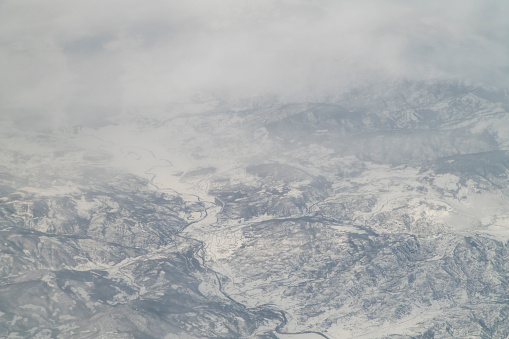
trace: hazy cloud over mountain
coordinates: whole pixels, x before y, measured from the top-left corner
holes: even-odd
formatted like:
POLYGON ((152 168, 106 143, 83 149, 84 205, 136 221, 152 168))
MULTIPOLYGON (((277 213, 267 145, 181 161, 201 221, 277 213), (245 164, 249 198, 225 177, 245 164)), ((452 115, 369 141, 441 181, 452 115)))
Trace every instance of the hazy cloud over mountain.
POLYGON ((145 1, 125 0, 73 2, 58 0, 49 1, 5 0, 0 2, 0 68, 2 75, 0 114, 10 117, 35 114, 50 115, 56 122, 62 118, 89 121, 135 107, 161 106, 176 101, 184 101, 196 94, 233 97, 273 94, 306 100, 370 80, 381 78, 406 78, 417 79, 449 77, 481 81, 489 85, 507 86, 509 37, 509 4, 505 1, 384 1, 237 1, 230 0, 208 1, 145 1))
POLYGON ((283 338, 287 339, 404 338, 509 338, 509 1, 505 0, 105 0, 0 0, 0 338, 283 338))

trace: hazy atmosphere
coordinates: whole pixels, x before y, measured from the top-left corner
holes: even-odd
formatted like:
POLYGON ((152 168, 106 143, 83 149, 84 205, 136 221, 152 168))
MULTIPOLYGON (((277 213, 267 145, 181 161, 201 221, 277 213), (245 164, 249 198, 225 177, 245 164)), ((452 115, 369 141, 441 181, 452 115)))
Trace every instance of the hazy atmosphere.
POLYGON ((324 0, 192 1, 92 1, 80 2, 58 1, 2 0, 0 4, 0 64, 2 76, 0 107, 2 116, 16 117, 27 114, 41 114, 55 123, 91 121, 96 116, 102 117, 135 109, 149 111, 172 103, 219 98, 226 100, 258 96, 275 95, 283 101, 317 101, 368 81, 399 78, 418 79, 456 78, 500 86, 508 86, 509 60, 509 2, 500 0, 432 1, 330 1, 324 0))
POLYGON ((134 1, 0 0, 0 319, 0 338, 225 339, 443 339, 509 339, 509 0, 414 1, 244 0, 134 1))

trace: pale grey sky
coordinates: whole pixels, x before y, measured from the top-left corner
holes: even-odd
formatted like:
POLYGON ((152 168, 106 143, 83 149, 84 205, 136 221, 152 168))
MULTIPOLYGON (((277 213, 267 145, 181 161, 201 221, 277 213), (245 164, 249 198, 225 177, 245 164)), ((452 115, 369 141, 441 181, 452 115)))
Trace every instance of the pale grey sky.
POLYGON ((0 4, 0 115, 13 117, 28 114, 39 114, 57 121, 61 119, 87 120, 136 108, 144 109, 185 101, 197 94, 223 96, 228 98, 245 97, 270 94, 305 101, 307 95, 333 93, 370 80, 382 78, 424 79, 450 77, 484 82, 490 85, 509 86, 509 2, 504 0, 462 0, 434 1, 373 0, 347 1, 311 0, 191 0, 185 1, 163 0, 96 0, 80 1, 58 0, 2 0, 0 4))

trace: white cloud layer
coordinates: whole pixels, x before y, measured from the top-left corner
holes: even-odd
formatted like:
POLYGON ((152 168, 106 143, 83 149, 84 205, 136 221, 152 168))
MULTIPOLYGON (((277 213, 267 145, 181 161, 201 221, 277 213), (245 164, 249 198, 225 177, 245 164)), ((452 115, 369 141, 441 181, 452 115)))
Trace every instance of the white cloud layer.
POLYGON ((450 77, 484 82, 490 85, 509 86, 509 2, 502 0, 454 0, 444 1, 372 0, 350 1, 316 0, 144 0, 73 1, 65 0, 2 0, 0 6, 0 114, 11 116, 39 114, 56 119, 68 117, 84 121, 138 107, 163 106, 171 102, 185 101, 197 93, 209 93, 230 98, 272 94, 306 99, 307 95, 331 93, 377 78, 401 78, 420 79, 450 77))

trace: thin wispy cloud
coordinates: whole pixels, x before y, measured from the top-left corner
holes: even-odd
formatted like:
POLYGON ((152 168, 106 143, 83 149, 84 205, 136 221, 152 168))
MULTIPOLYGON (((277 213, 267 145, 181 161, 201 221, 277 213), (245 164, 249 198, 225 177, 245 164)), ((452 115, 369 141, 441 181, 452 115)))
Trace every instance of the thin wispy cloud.
POLYGON ((91 121, 98 117, 119 113, 134 107, 148 107, 189 100, 198 93, 230 98, 264 95, 277 95, 306 100, 306 96, 332 93, 376 79, 413 79, 446 78, 468 79, 506 87, 509 70, 509 5, 503 1, 429 1, 425 2, 389 0, 383 1, 228 1, 90 1, 86 2, 7 0, 0 3, 0 67, 3 77, 0 92, 0 111, 2 115, 43 114, 56 120, 70 117, 91 121))

